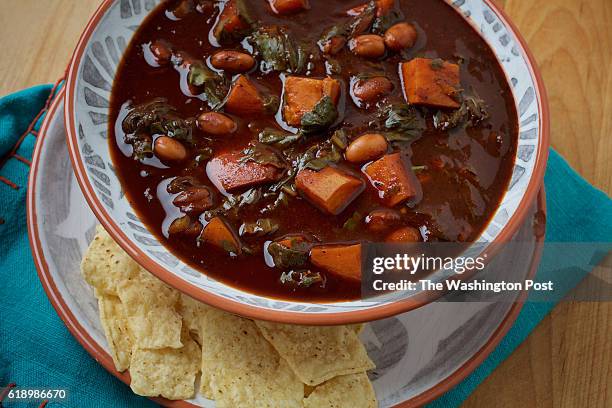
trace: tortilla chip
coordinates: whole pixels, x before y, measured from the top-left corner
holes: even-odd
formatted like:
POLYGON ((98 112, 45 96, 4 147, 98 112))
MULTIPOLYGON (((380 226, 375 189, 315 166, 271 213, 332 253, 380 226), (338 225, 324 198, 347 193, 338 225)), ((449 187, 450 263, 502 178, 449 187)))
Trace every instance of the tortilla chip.
POLYGON ((109 295, 118 296, 117 286, 119 282, 132 276, 138 272, 139 268, 138 264, 128 256, 101 226, 96 227, 96 234, 89 247, 81 263, 81 270, 86 282, 94 288, 97 298, 101 295, 109 295))
POLYGON ((304 394, 304 386, 274 349, 263 337, 253 321, 212 309, 206 314, 202 334, 202 373, 201 382, 205 387, 209 386, 218 408, 266 407, 301 408, 304 394))
POLYGON ((184 294, 181 294, 179 300, 179 313, 181 314, 184 323, 190 332, 195 336, 197 341, 201 344, 201 337, 202 325, 204 322, 204 317, 207 311, 211 310, 211 307, 184 294))
POLYGON ((375 367, 352 326, 308 326, 281 324, 261 321, 256 322, 263 335, 289 364, 301 381, 308 385, 317 385, 337 376, 364 372, 375 367))
POLYGON ((142 268, 135 276, 120 283, 117 288, 122 303, 123 303, 128 320, 128 326, 135 347, 143 349, 181 348, 183 345, 181 341, 181 333, 182 321, 181 316, 177 313, 176 308, 179 297, 179 292, 171 288, 142 268))
POLYGON ((132 350, 132 344, 127 325, 127 320, 123 306, 118 297, 105 295, 98 298, 99 312, 101 321, 108 344, 110 348, 110 353, 117 371, 122 372, 129 368, 130 361, 132 350))
POLYGON ((361 334, 361 333, 364 329, 365 328, 365 324, 363 323, 357 323, 359 324, 354 324, 349 326, 353 328, 353 329, 357 335, 361 334))
POLYGON ((315 389, 304 401, 304 408, 378 408, 378 403, 372 385, 365 373, 361 373, 336 377, 315 388, 315 389))
POLYGON ((131 381, 130 386, 136 394, 150 397, 161 396, 173 400, 189 399, 195 395, 195 385, 196 377, 199 371, 199 358, 201 351, 196 342, 190 338, 188 334, 184 333, 182 341, 185 345, 180 348, 166 348, 153 350, 137 348, 133 350, 130 366, 131 381))

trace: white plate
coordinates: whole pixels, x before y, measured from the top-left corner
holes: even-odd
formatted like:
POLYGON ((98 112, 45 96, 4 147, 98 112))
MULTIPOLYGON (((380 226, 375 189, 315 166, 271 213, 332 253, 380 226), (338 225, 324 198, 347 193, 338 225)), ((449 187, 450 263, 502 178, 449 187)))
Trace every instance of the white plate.
MULTIPOLYGON (((363 333, 362 338, 377 368, 371 375, 381 407, 420 405, 440 395, 464 378, 490 353, 513 323, 522 305, 518 303, 451 303, 438 301, 401 315, 383 320, 369 323, 363 333)), ((50 110, 41 130, 33 159, 28 198, 28 224, 33 253, 41 280, 50 299, 62 319, 75 337, 98 362, 123 381, 129 383, 129 376, 115 371, 99 319, 97 305, 92 290, 81 277, 79 266, 82 256, 94 234, 96 219, 88 207, 75 178, 68 157, 62 100, 64 96, 63 90, 50 110)), ((533 211, 522 231, 530 238, 527 255, 514 261, 513 269, 532 273, 539 259, 540 242, 532 234, 533 211)), ((214 407, 214 402, 199 397, 191 402, 196 406, 214 407)), ((161 404, 173 406, 194 406, 181 401, 174 402, 158 399, 161 404)), ((540 195, 540 210, 545 205, 540 195)))

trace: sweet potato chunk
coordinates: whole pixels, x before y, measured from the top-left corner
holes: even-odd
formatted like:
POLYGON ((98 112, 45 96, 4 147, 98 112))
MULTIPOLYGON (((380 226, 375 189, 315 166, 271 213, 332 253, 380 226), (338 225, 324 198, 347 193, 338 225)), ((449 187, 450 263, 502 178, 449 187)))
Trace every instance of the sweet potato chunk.
POLYGON ((223 42, 234 39, 246 34, 250 28, 248 22, 248 16, 241 15, 241 8, 244 13, 244 7, 240 3, 244 0, 228 0, 225 4, 216 24, 213 29, 213 33, 215 37, 219 42, 223 42))
POLYGON ((337 168, 328 166, 317 172, 309 169, 301 170, 296 177, 296 186, 299 192, 302 194, 321 210, 334 215, 341 213, 365 188, 363 180, 337 168))
POLYGON ((308 112, 312 111, 316 104, 325 96, 329 96, 336 105, 340 95, 340 82, 329 77, 322 79, 307 78, 294 76, 288 76, 285 81, 284 102, 283 113, 284 119, 290 126, 299 126, 303 115, 308 112))
POLYGON ((385 156, 367 166, 364 171, 368 177, 371 183, 379 192, 379 196, 385 205, 394 206, 414 197, 420 193, 420 187, 412 171, 408 169, 402 160, 400 153, 394 153, 385 156))
POLYGON ((435 60, 424 58, 416 58, 408 62, 401 63, 401 70, 406 100, 412 104, 454 109, 460 106, 456 99, 460 90, 459 65, 439 60, 435 60))
POLYGON ((264 113, 265 109, 264 100, 260 92, 250 80, 245 75, 240 75, 234 82, 229 92, 225 106, 225 110, 226 112, 238 115, 255 115, 264 113))
POLYGON ((215 185, 219 189, 231 192, 253 186, 277 181, 282 177, 284 169, 281 169, 272 165, 265 165, 252 161, 240 162, 243 156, 241 152, 230 152, 213 158, 207 164, 206 170, 209 178, 215 185))
POLYGON ((310 254, 310 260, 312 264, 323 269, 328 272, 344 278, 359 281, 361 280, 361 253, 362 247, 360 243, 349 245, 323 245, 312 247, 310 254))
POLYGON ((241 244, 236 234, 230 226, 220 217, 213 217, 210 221, 204 228, 200 236, 200 241, 206 243, 213 245, 230 253, 233 253, 237 255, 241 253, 241 244))
POLYGON ((309 0, 268 0, 270 6, 275 13, 281 15, 296 13, 300 11, 310 9, 309 0))

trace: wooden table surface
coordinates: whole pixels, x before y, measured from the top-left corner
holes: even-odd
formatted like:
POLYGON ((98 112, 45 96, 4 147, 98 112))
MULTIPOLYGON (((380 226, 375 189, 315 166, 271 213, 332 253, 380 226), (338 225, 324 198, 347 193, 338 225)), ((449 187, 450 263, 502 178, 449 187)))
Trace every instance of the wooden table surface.
MULTIPOLYGON (((518 26, 529 45, 542 71, 548 92, 551 110, 552 144, 587 180, 609 194, 612 190, 612 26, 612 0, 498 0, 518 26)), ((564 302, 557 306, 530 336, 474 393, 464 405, 470 407, 612 407, 612 303, 586 303, 564 302)), ((2 0, 0 16, 0 96, 35 84, 55 82, 63 73, 79 36, 100 0, 2 0)))

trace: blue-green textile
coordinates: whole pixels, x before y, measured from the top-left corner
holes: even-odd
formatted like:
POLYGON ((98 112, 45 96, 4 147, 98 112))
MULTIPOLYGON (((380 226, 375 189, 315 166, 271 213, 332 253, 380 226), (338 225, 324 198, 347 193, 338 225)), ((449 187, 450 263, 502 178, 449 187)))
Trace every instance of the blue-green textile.
MULTIPOLYGON (((54 311, 39 282, 30 252, 26 227, 25 204, 28 166, 12 157, 0 170, 0 175, 16 184, 17 190, 0 181, 0 218, 5 222, 0 221, 0 390, 10 382, 22 387, 66 388, 70 398, 64 402, 51 402, 46 407, 150 407, 156 405, 147 399, 135 396, 127 387, 108 373, 75 341, 54 311)), ((548 212, 546 239, 552 241, 597 241, 610 243, 612 239, 612 202, 607 195, 595 189, 578 176, 557 153, 551 151, 545 182, 548 212)), ((430 405, 434 407, 456 407, 521 343, 555 304, 539 302, 526 304, 514 326, 487 360, 462 383, 430 405)), ((43 106, 51 90, 51 86, 39 86, 0 99, 0 156, 9 151, 43 106)), ((30 159, 35 137, 29 134, 18 151, 20 156, 30 159)), ((546 280, 547 263, 555 263, 544 253, 542 266, 538 272, 538 279, 546 280)), ((38 407, 37 403, 19 404, 5 402, 5 407, 20 406, 38 407)), ((567 284, 567 291, 581 280, 582 274, 567 284)), ((40 119, 34 129, 40 127, 40 119)))

